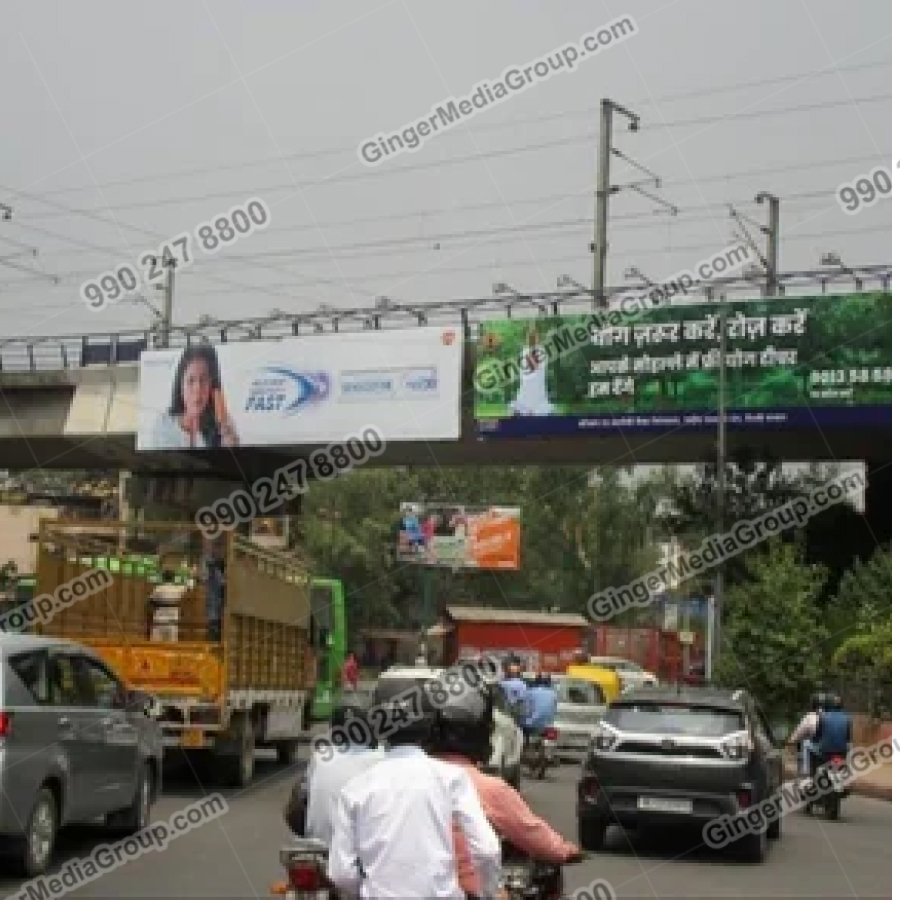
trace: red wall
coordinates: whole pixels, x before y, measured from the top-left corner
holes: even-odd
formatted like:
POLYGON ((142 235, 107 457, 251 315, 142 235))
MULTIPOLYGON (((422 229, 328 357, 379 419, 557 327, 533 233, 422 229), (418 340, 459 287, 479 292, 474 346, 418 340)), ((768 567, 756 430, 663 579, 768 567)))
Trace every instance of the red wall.
POLYGON ((503 623, 481 623, 463 622, 455 624, 452 642, 452 656, 456 659, 486 652, 501 653, 505 651, 513 651, 522 657, 526 668, 538 668, 548 671, 564 671, 582 647, 583 628, 576 626, 568 626, 503 623))

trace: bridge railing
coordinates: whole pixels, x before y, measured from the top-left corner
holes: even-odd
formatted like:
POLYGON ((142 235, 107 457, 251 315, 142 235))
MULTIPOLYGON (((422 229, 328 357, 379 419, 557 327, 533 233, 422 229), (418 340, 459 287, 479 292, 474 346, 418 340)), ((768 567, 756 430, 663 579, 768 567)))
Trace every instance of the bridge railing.
MULTIPOLYGON (((395 303, 383 297, 374 308, 339 309, 322 306, 317 311, 292 314, 278 311, 268 316, 231 321, 204 320, 192 325, 172 326, 168 334, 168 347, 177 348, 200 342, 222 343, 238 341, 279 340, 288 337, 332 332, 376 330, 445 324, 460 325, 470 338, 480 318, 535 316, 585 313, 596 307, 597 292, 579 289, 573 290, 421 303, 395 303)), ((139 362, 142 350, 163 346, 161 329, 156 328, 57 336, 16 337, 0 339, 0 372, 28 372, 51 371, 139 362)), ((871 290, 891 290, 892 265, 871 265, 836 270, 824 269, 779 274, 779 296, 871 290)), ((746 274, 698 282, 685 293, 698 302, 766 298, 765 278, 758 274, 746 274)), ((615 308, 618 297, 647 291, 626 285, 606 288, 601 306, 615 308)))

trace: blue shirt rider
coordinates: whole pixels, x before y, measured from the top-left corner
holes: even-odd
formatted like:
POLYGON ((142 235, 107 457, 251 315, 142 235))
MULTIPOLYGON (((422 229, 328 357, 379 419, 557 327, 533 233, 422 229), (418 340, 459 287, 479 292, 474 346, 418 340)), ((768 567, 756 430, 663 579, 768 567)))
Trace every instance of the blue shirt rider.
POLYGON ((515 660, 506 662, 504 679, 500 683, 500 687, 504 692, 507 702, 513 711, 513 717, 521 724, 524 720, 524 709, 528 688, 521 675, 521 666, 515 660))
POLYGON ((833 694, 819 714, 817 727, 812 741, 814 757, 818 757, 819 765, 833 755, 847 756, 852 740, 852 721, 849 715, 843 710, 841 698, 833 694))
POLYGON ((544 729, 553 724, 557 711, 558 698, 549 676, 539 674, 531 687, 527 690, 525 709, 525 717, 523 729, 527 735, 542 733, 544 729))

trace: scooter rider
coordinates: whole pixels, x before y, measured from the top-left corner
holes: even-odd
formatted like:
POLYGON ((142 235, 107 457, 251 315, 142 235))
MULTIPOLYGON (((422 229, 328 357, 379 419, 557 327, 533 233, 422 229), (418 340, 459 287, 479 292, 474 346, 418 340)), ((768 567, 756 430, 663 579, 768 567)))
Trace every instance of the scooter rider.
POLYGON ((557 711, 558 699, 549 676, 539 672, 532 684, 528 689, 526 696, 525 711, 523 730, 527 743, 536 735, 542 734, 544 730, 553 724, 557 711))
POLYGON ((833 755, 838 755, 846 758, 852 742, 852 720, 844 710, 841 698, 834 693, 826 696, 823 708, 819 715, 816 729, 812 739, 811 769, 813 773, 833 755))
MULTIPOLYGON (((533 813, 517 791, 500 778, 483 773, 478 767, 490 759, 493 724, 493 706, 490 691, 470 689, 458 697, 450 697, 438 712, 438 723, 431 749, 436 757, 465 771, 474 784, 488 820, 501 838, 538 861, 561 864, 581 859, 582 852, 578 846, 567 841, 548 824, 533 813)), ((468 895, 480 895, 478 879, 469 859, 463 837, 457 833, 455 837, 460 884, 468 895)))
POLYGON ((504 679, 499 683, 510 706, 524 719, 524 707, 528 688, 522 677, 521 665, 515 657, 510 657, 504 665, 504 679))
POLYGON ((385 695, 376 687, 374 719, 381 713, 388 748, 384 759, 346 784, 335 805, 327 878, 338 890, 367 899, 389 897, 447 898, 451 900, 466 900, 457 878, 453 839, 454 820, 461 827, 485 897, 496 897, 502 874, 500 844, 484 813, 471 779, 460 768, 429 757, 422 748, 429 742, 437 720, 431 697, 413 681, 401 692, 385 688, 385 695))

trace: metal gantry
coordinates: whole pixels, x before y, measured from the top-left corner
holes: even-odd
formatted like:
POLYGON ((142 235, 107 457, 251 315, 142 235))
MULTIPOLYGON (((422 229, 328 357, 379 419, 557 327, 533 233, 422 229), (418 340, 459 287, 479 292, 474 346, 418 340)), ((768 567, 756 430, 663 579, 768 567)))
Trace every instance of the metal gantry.
MULTIPOLYGON (((382 297, 372 306, 344 309, 323 306, 309 312, 295 313, 274 310, 268 315, 231 320, 219 320, 206 316, 191 324, 170 326, 168 345, 175 348, 198 342, 222 343, 253 340, 279 340, 294 336, 443 324, 461 326, 469 337, 476 323, 490 318, 590 313, 597 295, 562 275, 557 283, 571 286, 568 290, 492 294, 488 296, 417 303, 397 302, 382 297)), ((160 344, 158 328, 137 329, 64 335, 7 337, 0 340, 0 372, 44 371, 138 361, 141 351, 160 344)), ((836 265, 830 258, 824 267, 812 270, 778 273, 778 295, 828 293, 838 290, 891 289, 892 264, 856 266, 836 265)), ((685 292, 699 303, 726 300, 766 298, 770 273, 759 270, 697 283, 685 292)), ((633 283, 605 289, 605 296, 614 308, 616 298, 636 293, 633 283)))

